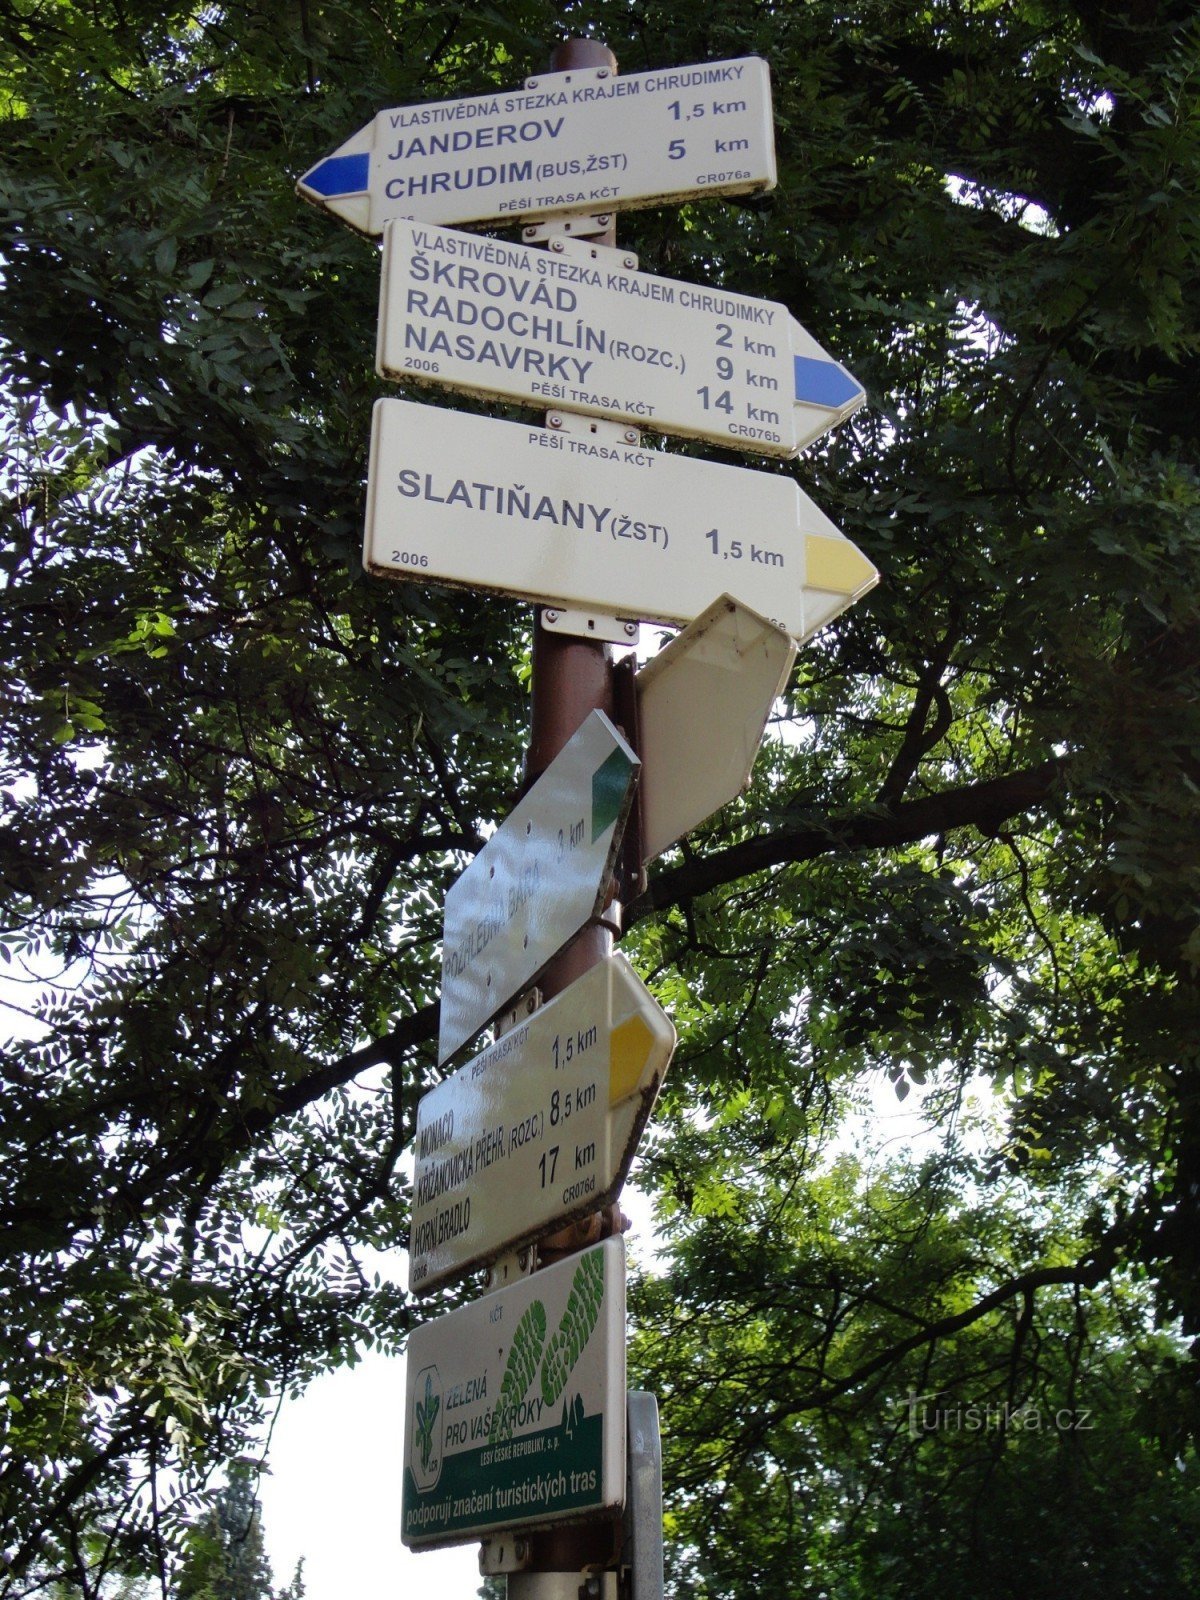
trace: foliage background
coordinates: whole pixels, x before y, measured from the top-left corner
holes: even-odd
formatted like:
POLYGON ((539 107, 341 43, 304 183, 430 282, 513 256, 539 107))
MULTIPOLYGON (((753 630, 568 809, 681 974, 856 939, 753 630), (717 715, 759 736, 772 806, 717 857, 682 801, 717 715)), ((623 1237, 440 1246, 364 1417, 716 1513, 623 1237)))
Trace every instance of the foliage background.
POLYGON ((432 1066, 441 896, 519 781, 530 620, 520 607, 365 581, 358 565, 378 269, 373 248, 295 201, 291 179, 380 108, 516 85, 565 33, 595 31, 631 71, 759 52, 774 79, 781 185, 762 201, 633 214, 620 227, 645 269, 780 299, 867 384, 871 406, 789 470, 883 571, 880 589, 803 654, 751 792, 658 865, 625 942, 683 1036, 647 1162, 671 1256, 637 1288, 636 1369, 663 1397, 677 1593, 911 1594, 956 1583, 1001 1594, 1182 1594, 1195 1590, 1200 1133, 1197 854, 1197 22, 1183 0, 782 3, 384 4, 0 0, 6 533, 2 562, 4 962, 45 1033, 5 1051, 5 1158, 0 1170, 6 1434, 0 1484, 9 1588, 66 1580, 91 1595, 118 1570, 173 1579, 188 1501, 221 1462, 256 1452, 272 1397, 373 1344, 398 1349, 415 1311, 362 1263, 404 1242, 407 1195, 398 1162, 432 1066), (936 1137, 903 1159, 865 1160, 847 1130, 875 1074, 922 1094, 936 1137), (956 1406, 1091 1410, 1090 1431, 950 1425, 956 1406))

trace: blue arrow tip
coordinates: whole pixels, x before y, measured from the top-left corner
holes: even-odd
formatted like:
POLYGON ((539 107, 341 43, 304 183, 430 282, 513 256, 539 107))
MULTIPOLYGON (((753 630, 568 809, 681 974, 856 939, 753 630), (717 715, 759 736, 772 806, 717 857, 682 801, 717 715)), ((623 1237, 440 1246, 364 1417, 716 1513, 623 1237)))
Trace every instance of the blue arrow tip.
POLYGON ((369 152, 342 156, 332 156, 319 163, 299 180, 302 186, 326 198, 363 193, 367 191, 369 179, 369 152))
POLYGON ((836 362, 801 356, 794 356, 794 377, 795 399, 800 402, 837 409, 864 395, 862 387, 836 362))

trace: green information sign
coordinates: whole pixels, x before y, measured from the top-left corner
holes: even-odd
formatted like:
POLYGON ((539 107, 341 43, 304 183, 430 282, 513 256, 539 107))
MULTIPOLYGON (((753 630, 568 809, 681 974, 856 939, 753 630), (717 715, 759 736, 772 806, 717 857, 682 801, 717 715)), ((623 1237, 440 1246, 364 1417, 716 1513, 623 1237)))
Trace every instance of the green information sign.
POLYGON ((411 1548, 467 1542, 498 1530, 540 1526, 622 1508, 625 1483, 625 1264, 623 1240, 612 1239, 416 1330, 409 1343, 401 1540, 411 1548))

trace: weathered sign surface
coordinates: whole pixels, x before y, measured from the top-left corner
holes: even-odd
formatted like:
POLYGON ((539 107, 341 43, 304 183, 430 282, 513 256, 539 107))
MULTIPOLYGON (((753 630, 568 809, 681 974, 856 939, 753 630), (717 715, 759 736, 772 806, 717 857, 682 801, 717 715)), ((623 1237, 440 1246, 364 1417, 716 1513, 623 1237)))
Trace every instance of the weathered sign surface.
POLYGON ((385 110, 297 180, 299 195, 367 235, 379 235, 388 220, 399 217, 437 223, 529 222, 559 213, 592 214, 668 203, 698 196, 747 193, 773 188, 776 175, 769 75, 765 61, 752 57, 618 76, 597 67, 539 76, 519 91, 385 110))
POLYGON ((623 1240, 614 1238, 414 1330, 409 1340, 401 1540, 414 1548, 468 1541, 490 1531, 545 1525, 623 1506, 625 1486, 625 1260, 623 1240))
POLYGON ((640 761, 605 714, 594 710, 453 885, 445 901, 439 1064, 477 1034, 602 909, 640 761))
POLYGON ((385 232, 376 364, 382 376, 623 420, 657 432, 690 435, 758 454, 790 457, 848 417, 865 399, 861 387, 780 304, 624 269, 619 251, 596 251, 579 240, 557 239, 551 252, 441 228, 396 220, 385 232))
POLYGON ((674 1048, 675 1029, 624 957, 616 953, 592 967, 563 992, 422 1097, 418 1108, 409 1259, 409 1289, 424 1294, 451 1278, 549 1232, 571 1218, 615 1201, 674 1048))
POLYGON ((791 636, 728 595, 723 596, 645 666, 636 678, 643 763, 640 785, 643 859, 649 862, 741 792, 748 781, 774 700, 783 692, 797 650, 791 636))
POLYGON ((723 593, 730 593, 802 642, 872 587, 879 574, 788 475, 735 467, 384 398, 374 408, 364 561, 369 572, 395 579, 444 582, 545 603, 676 625, 688 624, 723 593))

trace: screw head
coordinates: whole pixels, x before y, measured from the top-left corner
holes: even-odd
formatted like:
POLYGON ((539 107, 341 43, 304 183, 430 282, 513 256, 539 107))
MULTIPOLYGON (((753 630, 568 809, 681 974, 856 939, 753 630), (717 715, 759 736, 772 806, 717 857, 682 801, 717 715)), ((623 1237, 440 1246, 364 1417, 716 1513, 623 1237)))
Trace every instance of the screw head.
POLYGON ((565 243, 563 239, 559 238, 554 238, 550 244, 550 249, 555 252, 561 252, 565 247, 565 243))
POLYGON ((545 613, 546 622, 553 623, 558 620, 559 614, 557 610, 549 609, 545 613))
POLYGON ((636 267, 637 262, 635 257, 630 255, 623 258, 623 264, 627 267, 632 269, 636 267))
POLYGON ((548 424, 550 428, 557 429, 562 427, 562 418, 555 413, 548 418, 548 424))
POLYGON ((525 88, 531 90, 537 88, 539 80, 535 78, 527 78, 525 81, 525 88))
POLYGON ((638 632, 637 624, 630 622, 624 624, 625 634, 630 637, 634 637, 638 632))
POLYGON ((638 442, 638 431, 632 428, 625 429, 624 438, 626 442, 632 444, 638 442))
POLYGON ((601 214, 596 217, 596 222, 602 226, 607 227, 611 220, 611 214, 601 214))
POLYGON ((600 68, 597 72, 597 79, 606 79, 609 75, 609 69, 600 68))

